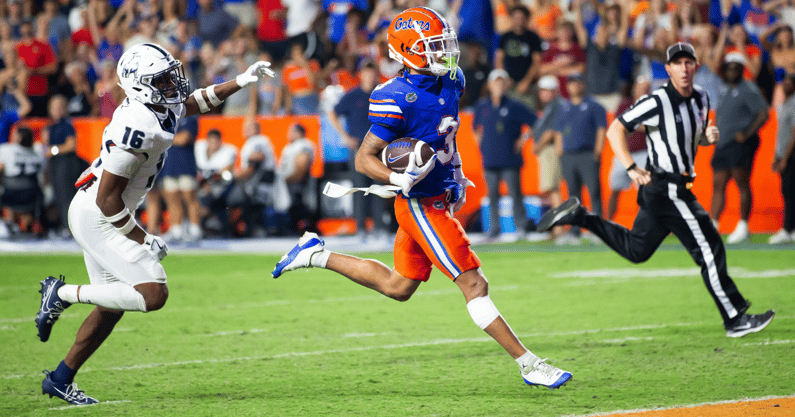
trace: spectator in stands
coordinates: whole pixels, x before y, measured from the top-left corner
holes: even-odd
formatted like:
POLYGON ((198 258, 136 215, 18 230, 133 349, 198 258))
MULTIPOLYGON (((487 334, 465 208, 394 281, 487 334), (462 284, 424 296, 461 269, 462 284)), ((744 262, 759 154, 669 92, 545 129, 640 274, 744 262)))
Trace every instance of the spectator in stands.
POLYGON ((40 14, 36 16, 37 26, 40 22, 46 22, 47 32, 47 39, 53 48, 57 55, 62 56, 68 55, 71 44, 71 32, 66 15, 62 13, 59 5, 56 0, 45 0, 43 6, 43 10, 40 14))
MULTIPOLYGON (((288 9, 282 0, 258 0, 257 5, 259 16, 259 21, 257 24, 257 37, 261 43, 261 50, 268 52, 273 58, 280 61, 285 55, 288 47, 286 30, 285 25, 289 31, 288 9)), ((295 10, 299 15, 305 12, 299 8, 295 10)), ((317 9, 316 3, 314 8, 317 9)))
POLYGON ((68 219, 68 211, 70 203, 77 190, 74 185, 80 175, 89 165, 76 154, 77 142, 76 132, 67 112, 67 99, 61 95, 56 95, 50 99, 49 106, 50 124, 42 132, 42 143, 45 148, 45 155, 49 161, 49 178, 53 188, 55 203, 57 207, 60 222, 59 227, 59 235, 63 237, 69 236, 68 219))
POLYGON ((616 33, 611 34, 607 25, 597 25, 594 37, 590 38, 584 24, 582 14, 582 0, 573 0, 576 19, 575 29, 579 45, 584 46, 586 58, 586 77, 587 93, 607 111, 614 112, 617 108, 621 99, 621 68, 617 63, 621 61, 621 56, 627 43, 628 15, 620 12, 620 6, 613 4, 608 10, 615 12, 615 7, 619 8, 620 23, 616 33))
MULTIPOLYGON (((606 114, 604 108, 586 94, 583 76, 576 74, 569 77, 567 84, 570 99, 564 102, 561 114, 558 120, 556 140, 560 142, 562 174, 567 184, 570 196, 580 197, 582 184, 587 185, 592 207, 590 211, 601 217, 602 211, 600 171, 601 154, 604 146, 606 127, 606 114)), ((574 235, 578 235, 580 229, 572 228, 574 235)))
MULTIPOLYGON (((289 45, 295 42, 301 43, 304 46, 305 56, 318 58, 320 54, 317 48, 321 47, 321 38, 328 39, 328 30, 320 31, 312 28, 321 12, 320 3, 318 0, 281 0, 287 9, 286 14, 286 35, 288 39, 281 56, 276 59, 280 59, 289 53, 289 45), (322 36, 318 35, 322 32, 322 36)), ((327 19, 319 19, 324 21, 327 19)))
MULTIPOLYGON (((10 100, 4 97, 2 106, 0 106, 0 145, 9 141, 11 128, 13 124, 29 115, 32 109, 32 105, 24 90, 24 83, 26 79, 26 75, 24 69, 20 69, 12 60, 11 65, 0 71, 0 91, 8 92, 10 100)), ((12 48, 6 48, 10 50, 6 55, 6 59, 15 57, 15 53, 12 48)))
POLYGON ((109 60, 116 62, 120 59, 124 51, 123 41, 129 36, 129 32, 128 28, 134 16, 133 7, 135 2, 128 0, 116 11, 110 20, 105 23, 104 28, 99 20, 97 12, 98 5, 96 1, 89 4, 87 12, 88 20, 88 27, 94 43, 97 47, 96 53, 98 61, 109 60))
POLYGON ((730 179, 734 180, 740 192, 740 220, 734 230, 727 239, 728 244, 741 243, 749 238, 748 224, 752 203, 750 180, 754 157, 759 144, 758 130, 764 125, 769 115, 767 104, 758 87, 752 82, 742 78, 746 63, 745 55, 735 52, 726 55, 722 71, 723 80, 715 116, 718 129, 720 133, 720 139, 716 146, 711 163, 713 170, 713 193, 710 214, 716 226, 724 209, 726 185, 730 179))
POLYGON ((116 71, 117 62, 110 60, 104 60, 99 62, 99 78, 95 85, 95 89, 97 100, 97 105, 100 117, 112 117, 116 108, 126 97, 124 92, 118 84, 118 77, 116 71))
POLYGON ((367 0, 322 0, 322 8, 328 13, 328 35, 330 39, 334 44, 338 44, 343 38, 347 21, 348 15, 351 9, 356 8, 365 11, 369 11, 369 4, 367 0))
POLYGON ((158 29, 160 21, 159 16, 155 14, 141 16, 137 21, 135 28, 137 29, 124 43, 124 49, 126 50, 135 45, 143 43, 169 44, 169 39, 158 34, 158 29))
MULTIPOLYGON (((533 151, 538 160, 539 177, 539 192, 542 198, 546 199, 547 206, 556 207, 562 203, 562 198, 560 193, 561 171, 560 156, 562 149, 557 149, 562 143, 555 141, 558 118, 562 111, 564 99, 559 96, 559 85, 556 77, 549 75, 539 78, 538 87, 538 102, 540 110, 540 115, 533 127, 535 141, 533 151)), ((557 226, 552 229, 552 238, 556 239, 562 236, 563 226, 557 226)))
POLYGON ((200 206, 197 194, 198 185, 196 157, 194 151, 194 145, 198 132, 198 117, 194 115, 179 119, 173 143, 160 173, 162 196, 165 202, 170 218, 170 226, 165 239, 175 242, 183 241, 190 243, 197 242, 202 236, 200 217, 200 206))
POLYGON ((58 88, 58 93, 65 96, 67 100, 67 111, 69 117, 85 117, 89 116, 94 117, 99 115, 98 97, 94 92, 91 85, 86 78, 87 66, 84 62, 78 61, 69 62, 65 67, 64 72, 68 83, 58 88))
MULTIPOLYGON (((369 99, 371 93, 378 83, 378 70, 374 63, 366 62, 362 67, 359 73, 360 84, 346 93, 328 113, 328 118, 341 137, 350 151, 350 155, 355 155, 362 143, 371 125, 368 115, 370 106, 369 99), (347 122, 347 130, 343 129, 340 117, 344 117, 347 122)), ((388 226, 384 220, 384 200, 374 195, 366 196, 360 193, 354 193, 354 216, 357 222, 357 235, 364 241, 370 233, 366 229, 365 220, 368 215, 373 219, 373 235, 379 237, 385 236, 388 226)), ((355 187, 368 187, 374 184, 373 180, 355 170, 353 157, 349 157, 348 162, 348 171, 355 187)))
MULTIPOLYGON (((275 185, 276 181, 276 159, 271 140, 261 133, 261 127, 254 117, 247 117, 244 123, 243 130, 246 141, 240 152, 240 169, 235 173, 236 185, 232 192, 235 197, 230 197, 230 206, 241 206, 243 210, 243 219, 246 225, 247 235, 258 237, 269 235, 279 234, 283 226, 281 219, 277 218, 276 212, 286 212, 289 208, 289 198, 277 198, 275 185)), ((282 181, 279 191, 286 192, 286 187, 282 181)))
POLYGON ((318 113, 320 81, 318 75, 320 71, 320 65, 316 60, 312 59, 307 60, 304 54, 304 49, 300 43, 293 43, 290 48, 290 59, 284 67, 282 71, 282 82, 285 92, 285 108, 288 113, 299 115, 315 114, 318 113))
POLYGON ((499 207, 500 195, 500 181, 505 180, 512 199, 514 225, 521 239, 532 222, 528 222, 521 189, 520 170, 524 163, 523 156, 524 146, 532 135, 532 127, 537 117, 520 102, 506 96, 511 79, 506 70, 496 69, 489 74, 488 81, 489 97, 481 99, 475 106, 473 124, 475 136, 482 153, 489 199, 490 219, 488 238, 495 239, 500 235, 499 207))
MULTIPOLYGON (((619 197, 622 191, 629 190, 632 185, 631 181, 625 167, 619 161, 618 157, 614 156, 609 179, 610 185, 610 192, 607 209, 607 220, 613 220, 617 210, 619 197)), ((627 142, 631 157, 636 165, 642 169, 646 169, 647 151, 647 147, 644 128, 642 128, 634 131, 631 135, 627 136, 627 142)), ((651 89, 651 85, 649 81, 642 77, 638 77, 632 87, 630 96, 623 99, 616 111, 616 118, 625 112, 642 96, 650 93, 651 89)))
MULTIPOLYGON (((275 115, 281 113, 281 104, 285 98, 283 98, 284 92, 282 86, 282 79, 279 77, 266 77, 257 84, 257 88, 249 88, 249 101, 256 111, 257 114, 263 115, 275 115)), ((268 52, 262 52, 257 60, 262 61, 273 62, 271 56, 268 52)), ((275 65, 272 69, 277 72, 280 70, 275 65)))
POLYGON ((335 51, 335 55, 340 58, 342 67, 354 70, 358 64, 360 58, 369 52, 368 35, 364 25, 365 21, 365 15, 363 11, 353 7, 348 13, 342 38, 338 44, 335 51))
POLYGON ((8 236, 8 230, 15 232, 17 223, 22 232, 29 232, 34 219, 41 213, 42 194, 39 184, 39 177, 44 168, 45 161, 39 150, 34 148, 33 133, 29 127, 18 127, 14 133, 10 142, 0 145, 0 174, 2 174, 2 195, 0 195, 0 208, 4 213, 5 224, 0 224, 0 238, 8 236))
POLYGON ((568 98, 568 92, 565 87, 569 76, 573 74, 582 74, 586 68, 586 57, 581 47, 577 43, 574 24, 565 20, 559 24, 556 31, 556 41, 542 54, 542 64, 539 71, 539 75, 553 75, 557 77, 561 86, 560 94, 564 97, 568 98))
MULTIPOLYGON (((492 68, 488 62, 488 56, 480 43, 476 42, 467 42, 461 50, 463 56, 460 65, 466 80, 466 87, 463 95, 460 99, 460 108, 469 108, 475 105, 480 98, 484 96, 488 75, 492 68)), ((397 63, 393 59, 392 62, 397 63)))
POLYGON ((180 17, 182 14, 180 10, 181 8, 181 2, 177 0, 163 0, 161 10, 162 18, 157 30, 157 35, 159 39, 167 39, 169 40, 168 44, 174 44, 176 39, 179 35, 179 28, 181 21, 180 17))
POLYGON ((238 19, 228 13, 222 8, 216 6, 214 0, 197 0, 200 7, 197 18, 198 24, 198 35, 203 42, 211 42, 215 48, 223 41, 229 39, 238 25, 238 19))
POLYGON ((33 38, 33 27, 31 21, 25 21, 20 25, 21 37, 16 47, 17 54, 19 58, 30 72, 26 92, 33 106, 31 117, 47 117, 47 104, 50 92, 50 85, 48 77, 56 73, 58 69, 58 60, 49 44, 33 38))
POLYGON ((10 26, 14 38, 18 38, 22 37, 22 27, 26 20, 29 21, 31 16, 26 16, 25 11, 22 4, 22 0, 9 0, 7 3, 7 15, 4 17, 10 26))
POLYGON ((528 93, 532 84, 538 77, 543 49, 541 38, 534 32, 528 29, 528 23, 530 16, 529 9, 521 4, 510 9, 511 29, 500 37, 499 46, 495 53, 494 67, 504 69, 510 76, 515 87, 515 92, 520 96, 528 93))
POLYGON ((763 9, 763 0, 742 0, 738 2, 735 1, 726 20, 730 25, 740 25, 743 29, 743 34, 747 33, 750 43, 760 45, 760 40, 759 38, 766 28, 768 26, 775 22, 777 18, 763 9))
POLYGON ((532 14, 532 25, 537 33, 544 41, 553 42, 556 36, 556 30, 558 27, 558 21, 563 13, 560 8, 556 5, 554 0, 539 0, 534 2, 534 6, 531 10, 532 14))
POLYGON ((795 74, 788 74, 782 82, 785 97, 785 101, 778 107, 777 114, 778 127, 777 131, 774 161, 772 167, 773 171, 779 173, 781 177, 781 188, 784 205, 784 216, 782 228, 770 238, 769 243, 774 244, 790 243, 795 241, 795 74))
POLYGON ((725 47, 724 55, 734 52, 741 54, 745 62, 743 76, 747 81, 755 82, 762 68, 762 52, 760 48, 751 42, 743 26, 739 24, 735 24, 727 30, 721 30, 717 45, 724 45, 727 41, 731 42, 725 47))
POLYGON ((257 23, 257 13, 258 11, 254 0, 225 0, 223 3, 224 10, 230 15, 236 18, 240 25, 250 28, 254 28, 257 23))
POLYGON ((203 207, 209 210, 202 215, 206 230, 212 230, 224 236, 231 236, 232 230, 227 212, 227 198, 233 186, 233 171, 238 149, 233 144, 223 143, 221 132, 216 129, 210 129, 205 140, 196 140, 194 147, 196 166, 199 173, 200 182, 199 197, 203 207))
POLYGON ((696 52, 696 57, 699 64, 698 68, 694 76, 694 84, 699 85, 708 95, 712 107, 716 107, 721 80, 717 74, 723 57, 723 48, 716 47, 718 36, 716 28, 710 25, 702 25, 694 31, 692 44, 696 52))
MULTIPOLYGON (((252 64, 256 62, 258 46, 252 30, 241 26, 235 33, 235 35, 230 42, 225 44, 229 49, 229 53, 228 57, 229 63, 224 75, 224 79, 232 79, 238 74, 243 72, 252 64)), ((222 113, 226 116, 236 116, 248 114, 252 103, 250 99, 250 95, 242 94, 235 94, 226 99, 222 113)), ((251 91, 257 91, 253 87, 251 91)))
POLYGON ((782 86, 782 82, 787 74, 795 74, 795 43, 793 39, 793 28, 783 23, 778 23, 771 26, 764 32, 760 38, 763 47, 769 53, 770 59, 768 63, 774 76, 776 83, 772 104, 776 106, 780 105, 783 101, 784 94, 782 86), (774 38, 773 42, 768 41, 771 36, 774 38))
POLYGON ((287 185, 291 201, 291 205, 289 211, 291 228, 301 233, 313 227, 315 220, 314 211, 310 202, 314 197, 314 191, 312 187, 312 179, 310 172, 314 159, 314 146, 306 137, 306 128, 297 122, 291 126, 288 132, 288 144, 282 151, 277 170, 277 175, 283 179, 287 185))

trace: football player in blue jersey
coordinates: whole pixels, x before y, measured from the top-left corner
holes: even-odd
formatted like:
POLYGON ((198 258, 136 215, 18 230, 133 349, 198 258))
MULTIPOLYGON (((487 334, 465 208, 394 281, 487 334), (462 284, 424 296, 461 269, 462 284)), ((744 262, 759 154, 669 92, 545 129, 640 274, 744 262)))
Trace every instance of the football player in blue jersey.
POLYGON ((334 271, 359 284, 375 290, 398 301, 407 301, 423 281, 428 281, 433 264, 457 284, 465 296, 467 308, 474 322, 496 340, 519 364, 522 377, 527 384, 546 386, 553 389, 565 384, 573 375, 548 364, 525 348, 502 317, 488 296, 488 282, 480 269, 481 263, 471 248, 469 239, 452 213, 463 205, 468 181, 463 174, 455 139, 459 125, 458 110, 465 83, 462 71, 457 66, 459 52, 456 34, 441 15, 429 8, 419 7, 406 10, 395 17, 388 30, 389 56, 405 65, 402 74, 378 86, 370 96, 369 117, 372 124, 356 156, 356 170, 376 180, 398 186, 403 193, 395 198, 395 212, 399 226, 394 247, 394 270, 373 259, 363 259, 329 251, 324 246, 324 241, 313 233, 306 233, 294 248, 281 259, 272 274, 275 279, 285 272, 301 268, 318 267, 334 271), (414 154, 409 154, 408 166, 403 174, 392 171, 379 158, 380 153, 390 142, 405 137, 419 139, 429 144, 437 153, 419 167, 414 154))

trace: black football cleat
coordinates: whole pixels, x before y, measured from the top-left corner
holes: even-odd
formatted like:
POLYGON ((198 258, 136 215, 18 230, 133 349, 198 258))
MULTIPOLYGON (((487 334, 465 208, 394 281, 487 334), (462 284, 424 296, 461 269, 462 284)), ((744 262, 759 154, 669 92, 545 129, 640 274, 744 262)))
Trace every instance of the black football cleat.
POLYGON ((46 342, 49 338, 52 327, 59 317, 62 312, 72 304, 60 299, 57 293, 58 289, 65 284, 63 275, 58 279, 51 276, 40 282, 42 287, 40 291, 41 295, 41 302, 40 309, 35 320, 36 325, 38 329, 38 336, 42 342, 46 342))
POLYGON ((545 232, 555 226, 564 225, 579 225, 582 221, 586 212, 584 207, 580 204, 580 200, 576 197, 571 197, 559 206, 548 211, 542 216, 537 225, 538 232, 545 232))
POLYGON ((85 395, 84 391, 80 390, 75 382, 67 383, 61 383, 52 380, 50 371, 44 370, 45 377, 42 383, 42 394, 49 395, 51 399, 54 396, 63 400, 73 405, 86 405, 98 403, 99 401, 94 398, 85 395))
POLYGON ((744 336, 749 333, 758 332, 765 328, 772 320, 775 314, 774 310, 768 310, 767 312, 760 314, 744 314, 736 319, 730 324, 725 326, 728 337, 738 338, 744 336))

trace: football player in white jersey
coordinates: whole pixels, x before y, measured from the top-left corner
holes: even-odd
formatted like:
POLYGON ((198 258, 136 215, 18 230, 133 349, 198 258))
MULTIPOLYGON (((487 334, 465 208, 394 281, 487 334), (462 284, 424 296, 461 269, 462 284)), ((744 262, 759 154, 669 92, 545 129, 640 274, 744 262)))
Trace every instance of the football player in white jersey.
POLYGON ((81 391, 73 381, 75 373, 106 339, 126 311, 153 311, 162 308, 168 297, 165 271, 159 262, 167 255, 167 247, 162 238, 148 233, 135 222, 134 213, 153 184, 171 145, 179 117, 207 112, 231 95, 266 75, 274 77, 269 62, 261 61, 252 65, 234 80, 196 90, 191 94, 181 63, 158 44, 144 43, 132 47, 123 54, 117 66, 118 78, 128 98, 117 108, 103 134, 101 154, 75 184, 80 187, 69 208, 69 226, 74 237, 83 249, 91 285, 66 285, 63 278, 49 277, 41 282, 41 307, 36 319, 40 340, 48 341, 52 327, 64 309, 75 303, 92 304, 96 306, 77 332, 76 340, 65 358, 53 372, 46 371, 42 386, 43 393, 58 397, 72 404, 90 404, 98 402, 81 391))

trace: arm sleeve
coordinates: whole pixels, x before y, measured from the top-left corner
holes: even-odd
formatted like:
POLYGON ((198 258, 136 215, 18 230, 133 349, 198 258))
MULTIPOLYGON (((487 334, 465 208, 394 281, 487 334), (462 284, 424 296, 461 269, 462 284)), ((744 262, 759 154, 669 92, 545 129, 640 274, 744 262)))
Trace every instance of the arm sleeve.
POLYGON ((651 95, 645 95, 639 99, 634 105, 623 114, 618 119, 629 132, 633 132, 639 123, 648 126, 657 126, 659 123, 659 107, 655 98, 651 95))
POLYGON ((405 128, 405 121, 402 108, 398 104, 398 100, 404 100, 396 94, 385 94, 380 91, 374 91, 369 100, 369 120, 372 124, 370 131, 377 135, 380 138, 388 142, 400 137, 405 128))

